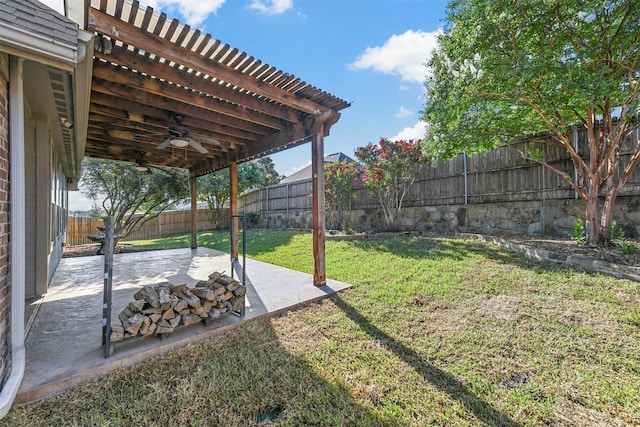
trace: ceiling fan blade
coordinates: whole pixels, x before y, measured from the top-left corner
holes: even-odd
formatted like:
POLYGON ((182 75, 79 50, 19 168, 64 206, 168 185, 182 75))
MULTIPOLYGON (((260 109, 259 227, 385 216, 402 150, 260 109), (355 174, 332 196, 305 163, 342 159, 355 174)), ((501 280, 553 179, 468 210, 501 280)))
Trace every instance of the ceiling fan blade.
POLYGON ((217 139, 204 137, 200 136, 195 137, 195 138, 197 141, 204 142, 216 145, 220 145, 220 143, 217 139))
POLYGON ((208 152, 208 150, 203 147, 197 142, 191 138, 188 139, 189 145, 190 145, 196 150, 202 154, 207 154, 208 152))
POLYGON ((161 144, 156 147, 156 149, 163 149, 167 147, 168 147, 171 142, 172 138, 170 137, 168 138, 166 138, 161 144))

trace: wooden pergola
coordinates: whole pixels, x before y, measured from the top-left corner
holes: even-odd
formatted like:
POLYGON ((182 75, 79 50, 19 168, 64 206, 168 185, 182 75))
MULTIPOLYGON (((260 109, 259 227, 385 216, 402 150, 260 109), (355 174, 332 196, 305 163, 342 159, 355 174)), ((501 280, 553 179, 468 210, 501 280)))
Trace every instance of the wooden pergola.
MULTIPOLYGON (((89 7, 87 29, 96 33, 88 129, 85 152, 88 157, 135 162, 146 165, 184 168, 190 172, 192 211, 192 248, 196 247, 197 220, 196 211, 197 177, 228 167, 230 171, 230 215, 238 215, 237 164, 310 141, 313 173, 312 185, 314 280, 315 285, 325 285, 324 165, 323 158, 324 138, 340 116, 339 111, 349 106, 347 102, 214 39, 152 10, 123 0, 94 0, 95 7, 89 7), (186 140, 195 140, 200 148, 190 145, 179 147, 186 140)), ((238 226, 231 228, 232 241, 238 242, 238 226)), ((238 259, 238 245, 231 252, 232 259, 238 259)))

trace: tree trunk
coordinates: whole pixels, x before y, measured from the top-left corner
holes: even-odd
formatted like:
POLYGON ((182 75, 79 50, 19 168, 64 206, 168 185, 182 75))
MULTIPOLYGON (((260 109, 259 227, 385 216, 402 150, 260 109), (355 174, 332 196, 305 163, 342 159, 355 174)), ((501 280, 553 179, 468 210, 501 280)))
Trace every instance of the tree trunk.
POLYGON ((597 192, 590 191, 586 200, 585 219, 585 224, 586 244, 590 246, 593 245, 597 245, 599 242, 599 231, 597 218, 598 198, 597 192))
POLYGON ((609 244, 613 236, 611 234, 611 226, 613 217, 615 202, 618 192, 613 189, 606 193, 603 209, 601 216, 600 227, 601 239, 601 243, 605 244, 609 244))
POLYGON ((378 195, 379 201, 382 207, 385 218, 386 223, 387 221, 387 226, 390 230, 392 228, 394 221, 394 215, 391 209, 389 205, 388 207, 386 202, 385 204, 385 195, 387 199, 388 202, 388 194, 383 195, 384 193, 380 190, 378 190, 378 195))

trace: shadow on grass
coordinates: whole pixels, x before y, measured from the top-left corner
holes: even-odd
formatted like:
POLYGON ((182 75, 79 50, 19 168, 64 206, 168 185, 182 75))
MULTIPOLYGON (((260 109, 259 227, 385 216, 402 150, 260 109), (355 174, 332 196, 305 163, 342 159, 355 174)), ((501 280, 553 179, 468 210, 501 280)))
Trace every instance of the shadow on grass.
POLYGON ((557 271, 561 269, 571 269, 562 265, 527 259, 524 255, 512 252, 507 249, 491 244, 469 239, 445 238, 403 237, 396 237, 386 239, 348 242, 350 246, 363 250, 369 250, 392 254, 403 258, 420 260, 429 259, 447 259, 460 261, 474 257, 481 256, 503 264, 512 265, 525 268, 533 268, 545 271, 557 271))
POLYGON ((372 338, 378 341, 383 347, 392 352, 415 370, 426 380, 442 392, 447 394, 453 399, 459 402, 472 413, 479 421, 492 426, 522 426, 505 414, 500 412, 471 392, 462 384, 451 375, 424 360, 413 350, 407 346, 398 342, 392 337, 371 323, 353 307, 343 300, 338 294, 331 298, 341 310, 355 323, 372 338))
POLYGON ((414 259, 423 259, 427 258, 436 259, 447 259, 462 260, 471 256, 479 254, 486 254, 486 247, 480 242, 438 238, 406 237, 394 237, 390 238, 377 240, 355 241, 348 242, 350 246, 364 250, 371 250, 384 253, 388 253, 405 258, 414 259))
MULTIPOLYGON (((300 231, 271 231, 253 230, 247 229, 247 253, 251 255, 259 255, 263 253, 273 251, 276 247, 288 245, 296 234, 300 234, 300 231)), ((122 241, 122 246, 131 245, 140 250, 157 250, 170 249, 189 248, 191 244, 191 234, 182 234, 180 235, 172 236, 148 240, 126 241, 122 241)), ((230 239, 229 230, 220 230, 218 231, 199 232, 197 238, 198 246, 212 249, 228 253, 230 250, 230 239)), ((239 247, 242 248, 242 231, 240 231, 239 238, 239 247)))
POLYGON ((295 355, 281 345, 279 336, 268 321, 259 320, 247 322, 220 335, 143 362, 133 367, 118 370, 108 375, 73 388, 53 398, 13 409, 0 425, 58 426, 77 425, 194 426, 233 425, 268 425, 367 426, 385 426, 398 425, 376 415, 357 401, 343 384, 329 382, 317 374, 304 357, 295 355))
MULTIPOLYGON (((247 230, 247 253, 253 256, 260 255, 264 253, 273 251, 280 246, 285 246, 291 243, 294 236, 303 233, 297 230, 273 231, 267 231, 247 230)), ((242 235, 240 235, 240 248, 242 243, 242 235)))

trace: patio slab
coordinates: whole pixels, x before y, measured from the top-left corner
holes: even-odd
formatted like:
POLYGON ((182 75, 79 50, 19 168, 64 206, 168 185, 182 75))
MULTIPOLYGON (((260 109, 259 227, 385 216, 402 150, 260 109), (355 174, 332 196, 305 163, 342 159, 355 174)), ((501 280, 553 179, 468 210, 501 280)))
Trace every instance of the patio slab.
MULTIPOLYGON (((62 258, 52 279, 48 293, 41 299, 26 340, 26 368, 24 378, 14 403, 19 404, 49 397, 83 381, 102 375, 121 367, 127 367, 182 346, 202 340, 253 319, 274 315, 306 303, 322 299, 352 285, 328 279, 325 287, 314 287, 312 275, 291 270, 250 259, 246 260, 247 301, 244 318, 228 314, 206 326, 199 324, 180 328, 161 340, 154 336, 129 339, 114 345, 113 356, 106 358, 101 344, 104 273, 104 256, 62 258)), ((113 268, 112 324, 121 324, 117 316, 133 297, 134 293, 143 286, 168 281, 174 284, 184 283, 193 288, 198 280, 206 280, 208 275, 217 270, 232 273, 229 254, 206 248, 193 249, 182 249, 115 254, 113 268)), ((236 263, 234 277, 242 279, 242 267, 236 263)))

